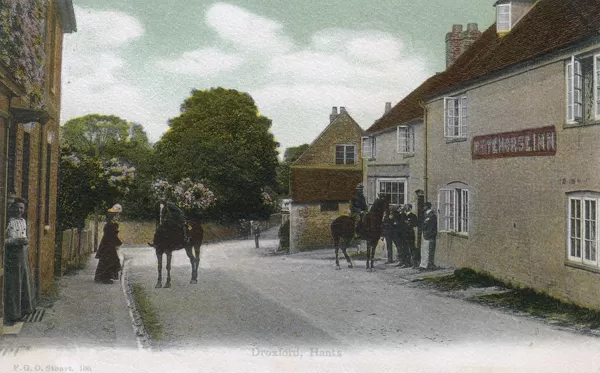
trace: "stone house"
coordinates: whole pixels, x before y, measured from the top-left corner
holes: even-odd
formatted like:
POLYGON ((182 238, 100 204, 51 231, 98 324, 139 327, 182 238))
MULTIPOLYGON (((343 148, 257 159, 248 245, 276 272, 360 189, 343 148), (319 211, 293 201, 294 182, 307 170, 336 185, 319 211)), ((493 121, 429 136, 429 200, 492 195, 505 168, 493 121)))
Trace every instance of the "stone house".
POLYGON ((363 164, 361 156, 361 139, 364 133, 360 126, 351 117, 344 107, 340 107, 340 113, 335 106, 330 117, 330 123, 291 167, 290 188, 291 199, 290 208, 290 251, 294 252, 303 250, 326 247, 333 245, 330 229, 330 224, 337 216, 349 214, 349 202, 354 195, 356 186, 363 181, 363 164))
POLYGON ((533 288, 559 298, 590 307, 600 307, 599 213, 600 195, 600 155, 600 80, 600 2, 592 0, 563 0, 513 1, 503 0, 495 3, 497 19, 444 73, 437 75, 438 83, 427 95, 424 114, 427 137, 427 196, 437 205, 439 224, 436 258, 438 264, 482 270, 503 280, 533 288))
MULTIPOLYGON (((3 11, 0 16, 3 30, 18 33, 21 37, 11 41, 4 35, 0 35, 4 42, 0 44, 0 122, 0 164, 4 168, 0 175, 0 223, 6 227, 7 195, 10 191, 27 200, 26 216, 28 224, 30 244, 30 257, 37 295, 47 290, 54 282, 54 259, 59 141, 58 143, 61 84, 61 71, 63 34, 76 31, 76 24, 72 0, 34 0, 17 5, 15 1, 5 1, 1 6, 3 11)), ((0 288, 4 288, 4 229, 0 229, 0 288)), ((3 318, 4 295, 0 300, 0 318, 3 318)))

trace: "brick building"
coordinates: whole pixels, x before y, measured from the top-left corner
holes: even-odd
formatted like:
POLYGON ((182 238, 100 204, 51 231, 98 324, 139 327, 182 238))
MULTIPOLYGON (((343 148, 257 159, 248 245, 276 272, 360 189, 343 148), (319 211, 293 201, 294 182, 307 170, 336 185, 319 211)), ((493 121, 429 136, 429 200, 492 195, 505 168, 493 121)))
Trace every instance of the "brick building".
POLYGON ((361 140, 363 131, 342 106, 338 112, 334 106, 330 119, 330 123, 291 167, 290 190, 292 200, 290 206, 290 252, 323 247, 332 245, 332 239, 330 229, 330 224, 337 216, 349 213, 349 203, 355 192, 356 185, 363 181, 363 163, 361 157, 361 140))
MULTIPOLYGON (((55 244, 57 180, 59 148, 59 119, 60 109, 62 46, 63 34, 77 31, 72 0, 32 0, 28 5, 29 9, 18 8, 13 1, 3 2, 1 6, 10 8, 7 17, 1 18, 1 22, 16 22, 6 29, 20 25, 37 25, 38 29, 19 30, 21 37, 12 45, 3 43, 0 51, 7 59, 0 63, 0 150, 0 164, 3 168, 0 177, 0 221, 6 227, 7 193, 13 190, 18 197, 27 199, 26 217, 28 224, 30 244, 30 257, 37 295, 46 290, 54 281, 54 248, 55 244), (27 57, 35 61, 23 75, 16 61, 27 57), (35 18, 24 21, 24 17, 35 18)), ((4 288, 4 229, 0 229, 0 257, 2 261, 0 268, 0 286, 4 288)), ((3 316, 4 296, 0 310, 3 316)))

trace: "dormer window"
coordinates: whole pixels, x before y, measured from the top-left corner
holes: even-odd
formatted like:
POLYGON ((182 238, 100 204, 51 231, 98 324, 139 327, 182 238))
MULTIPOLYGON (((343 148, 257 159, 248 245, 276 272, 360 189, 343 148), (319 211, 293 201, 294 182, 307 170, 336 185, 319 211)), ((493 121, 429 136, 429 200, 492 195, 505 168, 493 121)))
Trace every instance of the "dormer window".
POLYGON ((503 33, 508 32, 512 29, 511 14, 511 2, 504 4, 496 4, 497 17, 496 24, 498 34, 499 33, 503 33))

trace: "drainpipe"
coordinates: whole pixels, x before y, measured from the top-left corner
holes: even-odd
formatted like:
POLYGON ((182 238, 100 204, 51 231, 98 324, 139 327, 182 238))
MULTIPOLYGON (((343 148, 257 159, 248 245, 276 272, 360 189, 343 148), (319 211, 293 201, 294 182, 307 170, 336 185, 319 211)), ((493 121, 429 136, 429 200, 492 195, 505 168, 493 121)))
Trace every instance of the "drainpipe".
POLYGON ((423 111, 423 118, 425 134, 425 141, 424 164, 424 183, 425 201, 428 201, 428 190, 429 168, 428 159, 429 147, 428 149, 429 144, 428 137, 429 137, 428 132, 428 111, 422 100, 419 100, 419 104, 423 111))
POLYGON ((35 269, 36 267, 35 276, 35 298, 39 300, 41 283, 41 269, 40 267, 41 259, 42 241, 43 237, 46 233, 44 229, 44 225, 42 221, 45 214, 43 214, 42 185, 44 165, 43 160, 43 155, 45 140, 44 135, 43 137, 45 124, 40 119, 39 126, 39 142, 38 165, 38 191, 37 195, 38 199, 37 208, 38 212, 37 227, 38 232, 37 247, 35 261, 35 269))

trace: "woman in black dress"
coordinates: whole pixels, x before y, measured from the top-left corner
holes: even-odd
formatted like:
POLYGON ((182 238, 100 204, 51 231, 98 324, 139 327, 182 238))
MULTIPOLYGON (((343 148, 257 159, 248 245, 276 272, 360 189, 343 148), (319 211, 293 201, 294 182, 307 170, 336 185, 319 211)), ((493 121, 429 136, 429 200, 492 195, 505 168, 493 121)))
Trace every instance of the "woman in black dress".
POLYGON ((95 283, 112 284, 114 281, 119 279, 119 272, 121 269, 120 260, 118 256, 117 249, 122 243, 118 236, 119 230, 118 215, 122 210, 121 205, 117 204, 107 211, 107 221, 104 227, 103 235, 97 252, 95 257, 99 259, 97 268, 95 274, 95 283))

